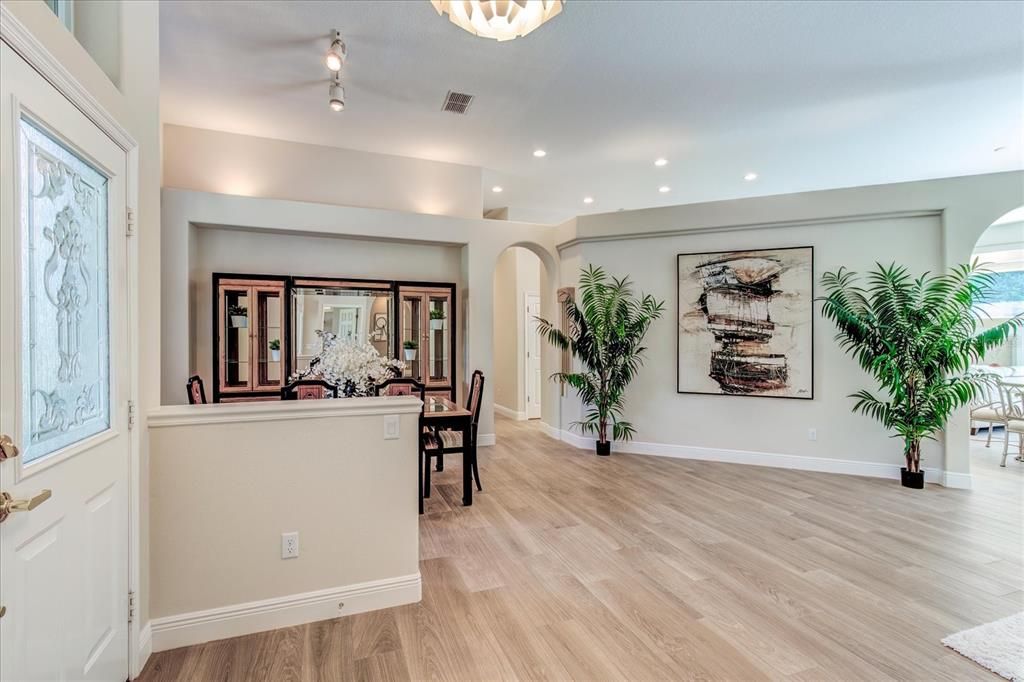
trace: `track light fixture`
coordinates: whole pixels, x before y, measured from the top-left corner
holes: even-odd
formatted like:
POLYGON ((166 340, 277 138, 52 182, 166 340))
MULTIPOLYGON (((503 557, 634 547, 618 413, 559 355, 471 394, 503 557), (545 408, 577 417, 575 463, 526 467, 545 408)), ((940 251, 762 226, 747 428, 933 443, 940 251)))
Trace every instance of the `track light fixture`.
POLYGON ((328 69, 334 72, 339 72, 347 59, 347 48, 341 37, 341 33, 336 28, 333 32, 333 41, 328 51, 325 56, 325 62, 328 69))
POLYGON ((335 73, 332 78, 329 93, 329 105, 332 110, 336 112, 344 111, 345 105, 345 92, 340 80, 339 74, 335 73))

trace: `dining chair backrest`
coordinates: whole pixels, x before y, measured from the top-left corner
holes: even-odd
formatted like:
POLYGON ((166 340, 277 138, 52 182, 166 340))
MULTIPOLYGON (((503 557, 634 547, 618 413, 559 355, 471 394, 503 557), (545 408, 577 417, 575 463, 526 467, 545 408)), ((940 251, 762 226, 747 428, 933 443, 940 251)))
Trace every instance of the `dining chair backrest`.
POLYGON ((1004 393, 1004 414, 1007 419, 1024 419, 1024 383, 1011 382, 1004 382, 1002 386, 1004 393))
POLYGON ((399 396, 414 395, 419 396, 421 400, 425 400, 425 385, 410 377, 397 377, 386 380, 375 387, 375 394, 379 396, 399 396))
POLYGON ((484 383, 484 376, 481 370, 475 370, 472 375, 470 385, 469 394, 467 400, 467 409, 472 415, 472 422, 475 427, 478 423, 481 408, 484 383))
POLYGON ((1001 375, 990 372, 984 371, 981 373, 989 376, 990 381, 982 384, 975 398, 972 402, 972 407, 987 406, 997 406, 1003 402, 1004 394, 1001 375))
POLYGON ((203 381, 199 375, 194 375, 188 379, 186 386, 187 388, 189 404, 206 404, 207 402, 203 381))
POLYGON ((334 398, 338 398, 338 388, 332 384, 321 379, 299 379, 284 386, 281 390, 281 400, 300 400, 334 398))

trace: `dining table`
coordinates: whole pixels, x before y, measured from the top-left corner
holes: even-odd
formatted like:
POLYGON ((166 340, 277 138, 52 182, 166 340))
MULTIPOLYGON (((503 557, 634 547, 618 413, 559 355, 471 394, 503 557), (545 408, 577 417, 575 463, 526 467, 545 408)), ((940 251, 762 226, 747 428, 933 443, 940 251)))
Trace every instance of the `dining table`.
MULTIPOLYGON (((472 432, 472 412, 443 396, 437 395, 428 395, 425 400, 423 417, 425 426, 431 429, 454 429, 462 432, 463 453, 463 506, 471 506, 473 502, 472 470, 476 462, 477 453, 476 442, 472 432)), ((423 513, 427 482, 424 476, 423 465, 423 457, 420 457, 420 476, 419 495, 420 513, 423 513)))

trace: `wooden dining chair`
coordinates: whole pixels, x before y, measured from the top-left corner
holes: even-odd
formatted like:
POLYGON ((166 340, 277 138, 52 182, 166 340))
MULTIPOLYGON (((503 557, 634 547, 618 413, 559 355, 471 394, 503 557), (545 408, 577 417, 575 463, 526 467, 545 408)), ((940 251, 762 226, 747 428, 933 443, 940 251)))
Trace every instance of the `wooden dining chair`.
MULTIPOLYGON (((462 432, 450 429, 441 429, 425 434, 424 466, 429 469, 430 465, 430 459, 442 457, 446 454, 465 454, 465 446, 462 432)), ((472 414, 471 421, 470 437, 474 446, 477 444, 477 435, 484 383, 484 374, 479 370, 475 370, 472 375, 466 408, 472 414)), ((478 491, 482 491, 477 461, 475 457, 471 464, 473 477, 478 491)))
POLYGON ((300 400, 334 398, 338 398, 338 388, 332 384, 321 379, 300 379, 287 384, 281 388, 281 400, 300 400))
POLYGON ((396 377, 385 381, 375 387, 375 396, 406 396, 413 395, 419 397, 422 404, 417 429, 418 437, 418 466, 417 491, 420 515, 424 513, 423 473, 424 449, 424 437, 428 432, 424 423, 425 395, 425 385, 412 378, 406 377, 396 377))
POLYGON ((188 380, 186 385, 189 404, 207 404, 207 400, 203 381, 199 375, 193 375, 188 380))

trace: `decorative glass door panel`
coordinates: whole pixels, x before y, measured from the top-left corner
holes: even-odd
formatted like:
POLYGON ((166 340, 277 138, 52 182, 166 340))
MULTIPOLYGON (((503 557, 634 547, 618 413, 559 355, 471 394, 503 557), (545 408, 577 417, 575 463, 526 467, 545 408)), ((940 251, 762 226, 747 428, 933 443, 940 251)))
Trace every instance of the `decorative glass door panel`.
POLYGON ((449 293, 439 294, 432 293, 426 295, 427 304, 428 326, 426 334, 425 362, 428 375, 425 383, 429 386, 438 385, 447 385, 451 382, 449 350, 451 346, 450 339, 450 297, 449 293))
POLYGON ((222 322, 221 359, 221 380, 225 389, 234 389, 249 390, 251 386, 250 315, 251 289, 247 287, 222 287, 220 297, 222 322))
POLYGON ((420 293, 402 293, 401 298, 401 354, 400 358, 404 360, 406 366, 404 376, 411 377, 420 382, 424 382, 421 359, 423 352, 421 348, 424 334, 424 296, 420 293))
POLYGON ((282 332, 284 324, 282 298, 283 292, 281 288, 254 288, 254 294, 257 311, 257 324, 255 337, 256 389, 272 389, 282 386, 283 373, 282 354, 282 332))
POLYGON ((104 175, 23 116, 19 121, 21 178, 22 346, 23 463, 28 464, 110 428, 110 331, 108 317, 108 181, 104 175))

